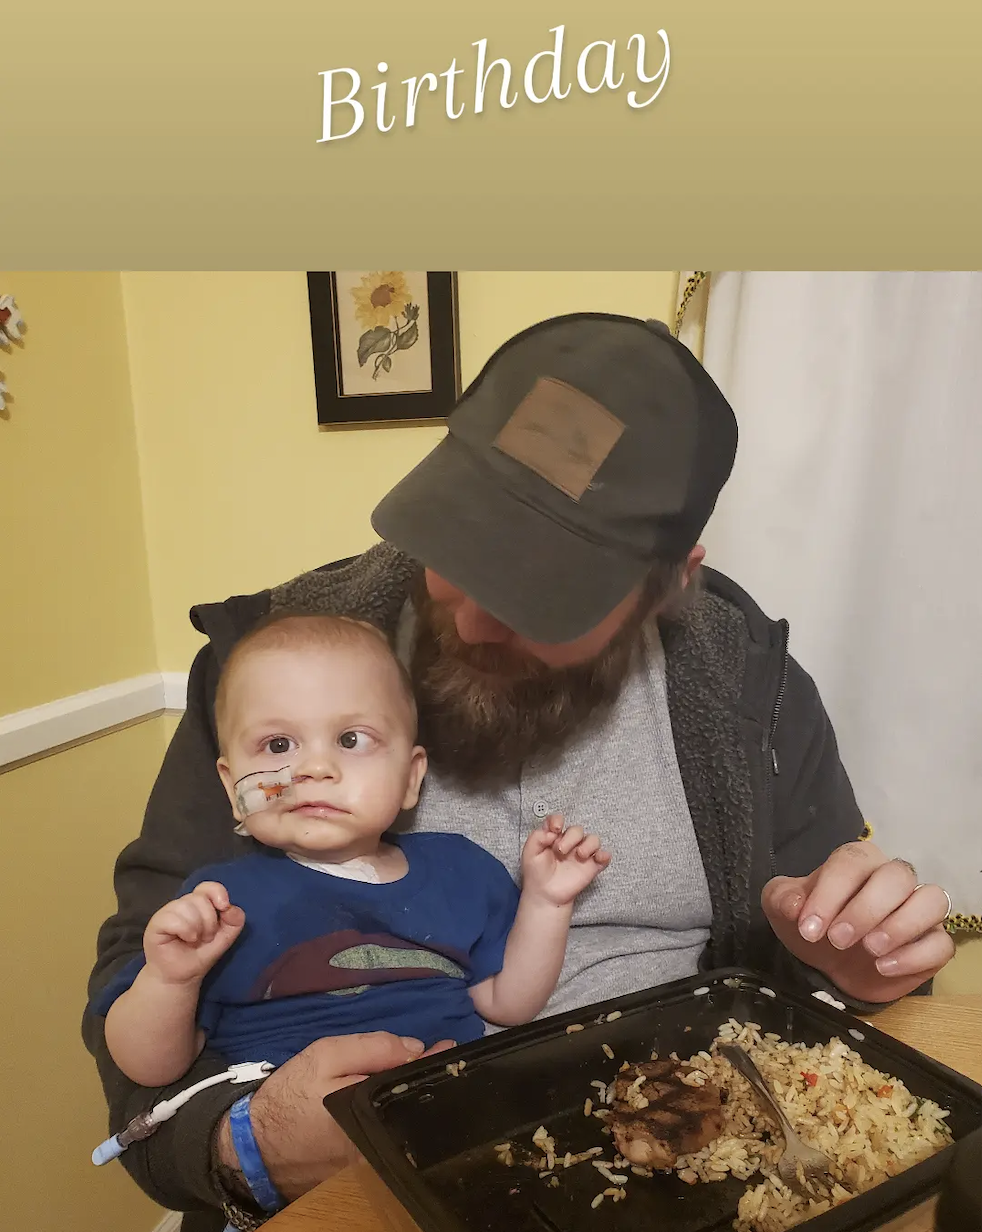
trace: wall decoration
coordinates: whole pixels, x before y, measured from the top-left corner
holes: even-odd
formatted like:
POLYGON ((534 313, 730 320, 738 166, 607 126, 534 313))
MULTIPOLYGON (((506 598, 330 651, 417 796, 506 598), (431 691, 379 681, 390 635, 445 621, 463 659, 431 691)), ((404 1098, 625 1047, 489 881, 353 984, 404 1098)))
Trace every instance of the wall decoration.
MULTIPOLYGON (((0 346, 9 351, 12 342, 20 342, 26 327, 24 320, 12 295, 1 295, 0 300, 0 346)), ((4 374, 0 371, 0 413, 5 412, 9 395, 4 379, 4 374)))
POLYGON ((323 427, 440 420, 450 412, 460 393, 456 274, 451 272, 357 271, 349 272, 307 272, 318 423, 323 427))

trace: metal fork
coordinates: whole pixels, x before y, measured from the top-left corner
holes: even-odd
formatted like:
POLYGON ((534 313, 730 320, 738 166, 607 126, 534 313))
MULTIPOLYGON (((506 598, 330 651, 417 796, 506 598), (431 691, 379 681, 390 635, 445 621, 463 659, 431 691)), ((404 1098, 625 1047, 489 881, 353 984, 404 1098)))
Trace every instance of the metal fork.
POLYGON ((777 1120, 785 1141, 785 1148, 777 1163, 778 1174, 785 1185, 805 1198, 815 1198, 816 1194, 807 1187, 810 1182, 826 1191, 825 1196, 831 1191, 833 1183, 842 1183, 829 1176, 833 1163, 827 1156, 802 1142, 788 1120, 747 1051, 733 1044, 721 1043, 717 1049, 749 1083, 765 1107, 777 1120))

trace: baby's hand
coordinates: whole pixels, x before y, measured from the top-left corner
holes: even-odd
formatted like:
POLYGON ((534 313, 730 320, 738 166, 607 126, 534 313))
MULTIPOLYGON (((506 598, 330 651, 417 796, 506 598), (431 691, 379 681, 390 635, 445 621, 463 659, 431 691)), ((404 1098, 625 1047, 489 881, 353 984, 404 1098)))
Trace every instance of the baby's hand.
POLYGON ((190 893, 168 903, 154 914, 147 926, 144 937, 146 967, 166 983, 188 983, 200 981, 237 938, 245 922, 245 914, 239 907, 231 905, 225 887, 215 882, 202 882, 190 893))
POLYGON ((564 831, 562 816, 552 815, 545 819, 542 828, 531 833, 524 847, 522 858, 523 889, 557 906, 567 906, 610 863, 611 855, 602 849, 597 835, 587 835, 579 825, 564 831))

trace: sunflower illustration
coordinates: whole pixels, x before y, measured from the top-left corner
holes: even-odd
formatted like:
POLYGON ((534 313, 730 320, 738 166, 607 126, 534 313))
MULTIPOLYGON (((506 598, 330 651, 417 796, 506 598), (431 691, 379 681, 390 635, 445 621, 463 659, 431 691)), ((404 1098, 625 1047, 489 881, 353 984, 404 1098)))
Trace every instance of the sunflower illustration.
POLYGON ((403 274, 397 271, 373 272, 362 276, 360 286, 351 289, 351 294, 355 302, 355 315, 366 328, 388 325, 389 321, 400 314, 410 301, 411 295, 403 274))
POLYGON ((376 381, 381 373, 391 373, 394 355, 415 346, 419 338, 419 306, 412 302, 410 290, 403 274, 397 271, 371 273, 362 276, 360 285, 350 290, 355 306, 355 315, 366 329, 357 342, 357 357, 359 366, 363 367, 372 359, 372 379, 376 381))

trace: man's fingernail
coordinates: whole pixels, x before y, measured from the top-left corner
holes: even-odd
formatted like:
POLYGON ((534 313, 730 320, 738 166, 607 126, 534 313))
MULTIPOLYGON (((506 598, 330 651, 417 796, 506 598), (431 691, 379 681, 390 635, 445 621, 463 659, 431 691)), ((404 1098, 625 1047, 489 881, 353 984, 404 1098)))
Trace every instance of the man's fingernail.
POLYGON ((781 902, 781 909, 784 915, 789 919, 795 919, 803 901, 803 896, 799 893, 793 893, 784 897, 781 902))
POLYGON ((831 944, 839 949, 846 949, 852 942, 855 935, 855 930, 853 926, 846 922, 840 922, 829 929, 827 936, 831 944))
POLYGON ((421 1041, 412 1038, 403 1037, 401 1041, 406 1049, 412 1053, 420 1053, 424 1051, 425 1047, 421 1041))
POLYGON ((884 953, 890 949, 891 945, 890 939, 884 931, 877 931, 868 935, 865 940, 866 947, 873 955, 879 955, 884 953))
POLYGON ((877 960, 876 967, 880 974, 885 975, 892 975, 898 970, 899 966, 898 960, 894 958, 882 958, 877 960))
POLYGON ((821 936, 823 928, 823 921, 817 915, 813 915, 806 918, 800 925, 799 931, 804 938, 810 941, 815 941, 821 936))

